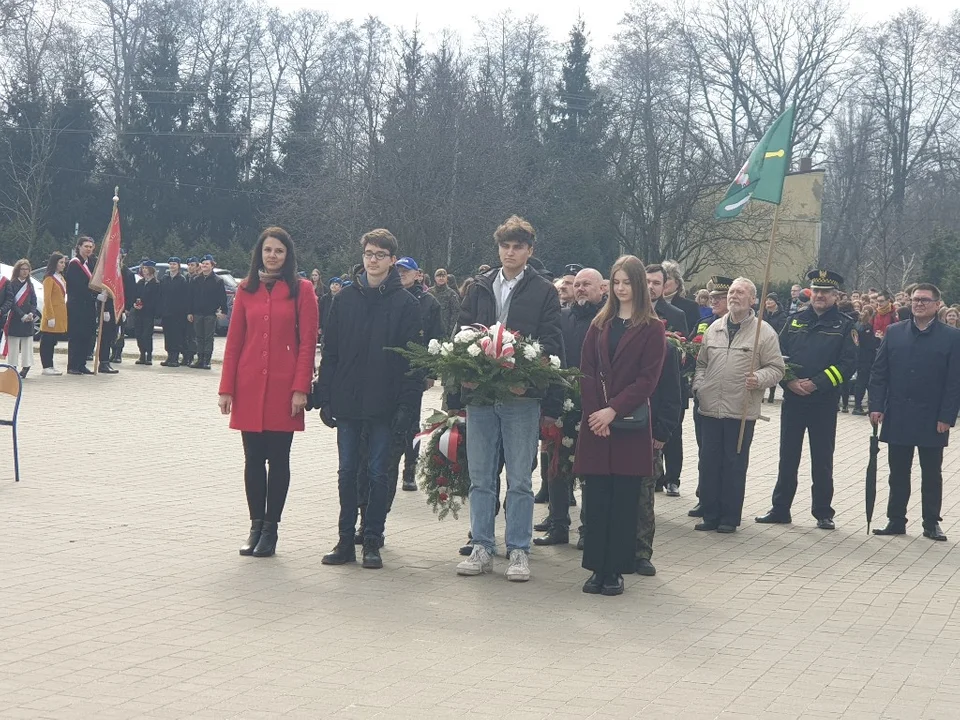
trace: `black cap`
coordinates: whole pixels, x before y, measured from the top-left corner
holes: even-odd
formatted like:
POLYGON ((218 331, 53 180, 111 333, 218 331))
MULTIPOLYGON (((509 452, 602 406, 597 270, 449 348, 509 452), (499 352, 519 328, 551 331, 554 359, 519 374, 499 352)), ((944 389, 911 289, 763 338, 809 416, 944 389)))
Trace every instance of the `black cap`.
POLYGON ((734 281, 733 279, 728 277, 715 275, 710 277, 709 284, 709 290, 711 294, 718 293, 726 294, 734 281))
POLYGON ((577 275, 580 271, 584 269, 583 265, 575 263, 565 265, 563 275, 577 275))
POLYGON ((825 269, 817 269, 807 273, 807 278, 810 282, 810 288, 823 289, 839 289, 844 282, 844 278, 838 273, 825 269))

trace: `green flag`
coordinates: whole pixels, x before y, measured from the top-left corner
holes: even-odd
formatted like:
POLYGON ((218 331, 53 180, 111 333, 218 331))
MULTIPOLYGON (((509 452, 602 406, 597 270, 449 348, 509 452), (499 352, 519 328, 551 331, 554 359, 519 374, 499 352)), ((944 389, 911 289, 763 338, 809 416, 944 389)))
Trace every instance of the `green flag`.
POLYGON ((732 218, 737 216, 751 199, 777 204, 781 202, 784 179, 789 168, 792 146, 792 140, 795 106, 790 106, 783 114, 779 116, 763 136, 730 186, 715 212, 716 218, 732 218))

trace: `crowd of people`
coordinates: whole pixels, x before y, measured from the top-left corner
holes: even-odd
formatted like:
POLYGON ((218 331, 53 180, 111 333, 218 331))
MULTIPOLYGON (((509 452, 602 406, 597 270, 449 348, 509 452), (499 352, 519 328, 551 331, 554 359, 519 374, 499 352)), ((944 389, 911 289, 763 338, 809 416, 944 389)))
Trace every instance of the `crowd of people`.
POLYGON ((474 577, 491 572, 497 549, 494 518, 505 509, 506 579, 521 582, 530 579, 529 546, 569 544, 574 481, 582 483, 578 548, 589 576, 582 591, 609 596, 624 592, 624 574, 653 575, 654 499, 659 489, 678 497, 684 458, 682 425, 691 401, 698 448, 696 530, 730 534, 740 527, 754 426, 770 390, 782 387, 779 472, 770 508, 756 523, 791 523, 805 434, 810 440, 812 487, 810 511, 819 529, 835 530, 833 467, 838 408, 854 377, 867 391, 870 418, 889 447, 891 493, 882 535, 904 534, 914 449, 922 460, 923 536, 941 541, 942 452, 960 408, 960 335, 934 286, 921 282, 892 297, 881 291, 844 295, 842 276, 823 268, 808 274, 809 288, 795 288, 787 305, 772 295, 758 301, 756 285, 746 277, 712 277, 706 288, 687 297, 681 270, 674 262, 646 265, 633 255, 619 258, 608 274, 570 263, 556 279, 534 257, 536 234, 530 223, 512 216, 493 234, 500 265, 482 268, 457 289, 452 275, 439 268, 431 288, 415 258, 400 256, 398 240, 386 229, 373 230, 361 237, 362 264, 324 284, 317 270, 307 279, 297 277, 293 241, 281 228, 267 228, 259 239, 233 311, 220 387, 220 408, 243 434, 246 488, 252 526, 240 554, 264 557, 274 554, 287 487, 292 433, 303 429, 303 412, 310 402, 325 425, 338 431, 339 538, 322 564, 341 565, 361 560, 364 568, 382 568, 386 521, 398 485, 415 490, 412 439, 417 430, 423 393, 436 379, 410 370, 407 359, 389 349, 450 338, 463 326, 502 324, 578 370, 582 412, 572 472, 555 472, 541 440, 561 416, 565 388, 517 388, 514 397, 492 403, 475 398, 472 386, 445 387, 445 407, 465 413, 471 531, 456 573, 474 577), (548 517, 534 525, 534 504, 547 501, 548 517), (319 340, 323 353, 313 386, 314 345, 319 340), (542 485, 535 495, 532 475, 539 464, 542 485), (505 468, 506 501, 500 506, 500 477, 505 468))

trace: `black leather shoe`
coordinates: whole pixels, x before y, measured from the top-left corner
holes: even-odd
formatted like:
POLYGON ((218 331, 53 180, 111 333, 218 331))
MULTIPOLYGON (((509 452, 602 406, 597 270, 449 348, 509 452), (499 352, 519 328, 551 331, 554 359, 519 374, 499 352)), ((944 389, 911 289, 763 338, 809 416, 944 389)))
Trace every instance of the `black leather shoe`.
POLYGON ((905 525, 898 523, 887 522, 889 523, 883 528, 874 528, 871 532, 875 535, 881 536, 904 535, 906 534, 905 525))
POLYGON ((584 584, 582 588, 582 592, 589 594, 600 594, 602 589, 602 580, 597 573, 593 573, 584 584))
POLYGON ((584 548, 584 535, 579 533, 578 538, 576 545, 576 549, 582 551, 584 548))
POLYGON ((92 375, 95 373, 85 366, 84 366, 78 369, 78 373, 81 375, 92 375))
POLYGON ((545 546, 567 544, 569 543, 569 533, 567 529, 558 527, 554 527, 549 530, 545 536, 533 539, 533 543, 538 546, 545 546))
POLYGON ((274 555, 278 539, 278 522, 264 520, 262 525, 260 537, 252 553, 253 557, 269 557, 274 555))
POLYGON ((857 416, 865 416, 867 413, 861 408, 858 407, 853 410, 851 414, 857 416))
POLYGON ((253 520, 251 526, 250 533, 246 541, 239 550, 239 554, 243 556, 248 556, 252 555, 254 550, 258 543, 261 535, 263 520, 253 520))
POLYGON ((332 552, 325 555, 321 558, 321 563, 327 565, 340 565, 356 561, 356 549, 349 536, 345 537, 341 537, 337 545, 332 552))
POLYGON ((719 528, 719 524, 715 522, 703 522, 696 524, 694 529, 698 531, 715 531, 719 528))
POLYGON ((643 558, 636 559, 635 570, 636 574, 647 576, 656 576, 656 568, 649 559, 643 558))
POLYGON ((763 524, 790 524, 793 520, 789 514, 784 515, 771 510, 766 514, 755 518, 755 522, 763 524))
POLYGON ((143 364, 148 366, 152 366, 153 365, 152 358, 152 353, 147 353, 145 362, 143 364))
POLYGON ((677 483, 670 483, 666 485, 665 492, 666 496, 675 497, 680 497, 679 487, 677 483))
POLYGON ((78 370, 74 369, 68 369, 67 372, 68 375, 83 375, 83 373, 78 370))
POLYGON ((703 517, 703 513, 702 508, 700 503, 697 503, 692 509, 687 512, 688 516, 693 517, 703 517))
POLYGON ((614 596, 623 594, 624 590, 624 580, 622 575, 617 574, 608 576, 603 582, 601 589, 601 594, 605 596, 614 596))
POLYGON ((929 528, 924 528, 923 532, 923 536, 935 541, 947 541, 947 536, 943 533, 939 523, 935 523, 933 527, 929 528))
POLYGON ((119 371, 111 367, 110 363, 100 363, 98 367, 98 372, 101 374, 118 374, 119 371))
POLYGON ((724 534, 731 534, 736 532, 736 526, 723 524, 718 525, 716 532, 724 534))
POLYGON ((542 521, 534 525, 533 528, 535 532, 548 532, 552 526, 552 522, 551 518, 547 517, 542 521))
POLYGON ((381 569, 383 565, 382 559, 380 553, 380 548, 382 545, 382 540, 368 538, 363 543, 362 567, 368 569, 381 569))
POLYGON ((836 526, 834 520, 830 518, 823 518, 817 520, 817 528, 825 530, 834 530, 836 526))
POLYGON ((135 364, 141 365, 145 365, 146 363, 146 357, 145 353, 140 353, 140 354, 139 358, 135 361, 135 364))
POLYGON ((417 491, 418 488, 416 482, 413 478, 404 478, 402 484, 402 491, 417 491))
POLYGON ((548 502, 549 498, 549 494, 547 488, 541 488, 536 494, 534 498, 535 504, 544 504, 548 502))

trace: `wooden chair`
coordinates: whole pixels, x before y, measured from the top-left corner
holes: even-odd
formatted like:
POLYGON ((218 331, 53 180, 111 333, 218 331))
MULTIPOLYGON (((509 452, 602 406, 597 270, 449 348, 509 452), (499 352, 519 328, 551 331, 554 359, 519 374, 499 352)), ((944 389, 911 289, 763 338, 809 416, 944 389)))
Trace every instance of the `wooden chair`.
POLYGON ((16 398, 11 420, 0 419, 0 426, 12 427, 15 473, 15 480, 19 483, 19 465, 17 431, 18 412, 22 393, 22 380, 16 368, 8 364, 0 364, 0 393, 6 394, 16 398))

